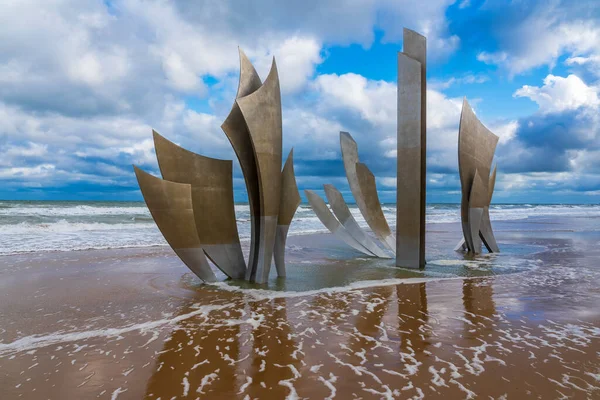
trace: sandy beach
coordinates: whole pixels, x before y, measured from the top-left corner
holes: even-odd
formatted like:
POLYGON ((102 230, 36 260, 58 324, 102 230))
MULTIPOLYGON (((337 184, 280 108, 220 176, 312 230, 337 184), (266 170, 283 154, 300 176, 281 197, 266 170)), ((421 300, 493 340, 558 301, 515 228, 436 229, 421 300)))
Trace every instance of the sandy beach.
POLYGON ((265 286, 221 282, 214 285, 202 285, 167 247, 32 253, 0 257, 0 390, 3 399, 60 399, 69 398, 134 399, 209 398, 213 399, 298 398, 380 399, 405 398, 598 398, 600 394, 600 246, 599 219, 534 219, 498 222, 494 225, 503 253, 468 258, 451 250, 461 234, 457 223, 433 224, 428 227, 428 265, 424 272, 393 269, 393 260, 374 260, 362 257, 328 234, 295 235, 288 240, 288 278, 272 280, 265 286))

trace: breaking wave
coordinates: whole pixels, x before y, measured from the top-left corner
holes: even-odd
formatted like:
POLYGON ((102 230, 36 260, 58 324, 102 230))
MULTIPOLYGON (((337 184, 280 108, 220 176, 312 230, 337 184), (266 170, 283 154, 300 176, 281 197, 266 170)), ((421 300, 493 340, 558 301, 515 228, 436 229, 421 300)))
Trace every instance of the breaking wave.
MULTIPOLYGON (((72 250, 154 246, 167 244, 156 227, 147 208, 143 202, 117 202, 3 201, 0 204, 0 254, 10 254, 40 251, 67 251, 72 250)), ((571 205, 501 204, 492 206, 490 212, 493 221, 504 221, 524 219, 535 217, 552 217, 589 218, 600 217, 600 205, 571 205)), ((307 204, 302 204, 298 209, 290 229, 290 235, 296 235, 327 231, 307 204)), ((427 208, 427 223, 457 223, 460 219, 459 204, 429 204, 427 208)), ((239 232, 242 239, 248 239, 250 234, 250 212, 248 204, 236 204, 236 212, 239 232)), ((382 208, 390 225, 395 225, 395 205, 385 203, 382 208)), ((356 205, 350 205, 350 210, 361 226, 367 226, 356 205)))

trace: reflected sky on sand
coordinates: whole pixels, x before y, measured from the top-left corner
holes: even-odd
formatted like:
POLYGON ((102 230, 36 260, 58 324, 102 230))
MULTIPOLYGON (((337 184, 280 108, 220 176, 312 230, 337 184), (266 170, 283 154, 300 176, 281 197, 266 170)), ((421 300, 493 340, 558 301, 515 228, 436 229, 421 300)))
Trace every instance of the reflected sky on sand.
POLYGON ((579 371, 580 363, 595 363, 599 330, 586 324, 566 325, 549 322, 543 325, 531 324, 526 318, 518 321, 509 320, 496 308, 492 279, 483 278, 446 282, 442 291, 439 282, 379 287, 367 290, 338 293, 324 293, 306 298, 278 298, 247 302, 240 308, 221 310, 200 322, 187 320, 177 327, 158 354, 146 391, 147 398, 170 398, 188 393, 190 397, 206 395, 221 398, 304 398, 327 398, 334 395, 344 398, 404 398, 445 394, 454 398, 468 398, 476 393, 498 397, 526 393, 553 396, 559 391, 552 383, 570 393, 576 385, 583 395, 597 393, 596 377, 579 371), (514 381, 521 385, 508 385, 514 381))
POLYGON ((533 394, 550 397, 579 390, 584 396, 598 393, 598 375, 581 369, 581 365, 597 368, 597 353, 600 349, 600 330, 592 324, 581 322, 559 323, 547 320, 542 324, 522 314, 517 320, 503 313, 504 301, 495 299, 494 277, 381 286, 358 290, 324 292, 312 295, 256 299, 241 292, 227 292, 211 299, 201 292, 160 324, 140 324, 136 327, 113 332, 87 331, 71 336, 38 338, 46 343, 24 343, 21 349, 0 346, 0 365, 8 380, 9 392, 15 395, 35 389, 41 394, 77 393, 83 396, 108 398, 113 395, 144 393, 146 398, 298 398, 331 398, 334 394, 340 398, 404 398, 445 394, 454 398, 471 397, 475 393, 493 396, 533 394))
POLYGON ((534 256, 538 252, 543 251, 546 247, 526 244, 506 244, 501 253, 472 255, 452 251, 452 247, 441 249, 431 246, 427 259, 427 265, 425 269, 397 268, 393 258, 387 259, 368 257, 350 248, 330 235, 314 235, 320 239, 316 246, 314 237, 294 237, 295 243, 288 250, 287 259, 287 275, 284 280, 273 275, 266 284, 260 285, 242 281, 228 280, 223 274, 219 275, 222 282, 219 286, 225 290, 229 286, 236 288, 303 292, 329 288, 351 286, 356 284, 360 286, 371 281, 418 278, 458 278, 499 275, 522 272, 536 268, 538 264, 534 256), (303 243, 306 239, 310 243, 303 243))
POLYGON ((433 233, 426 271, 396 270, 364 258, 354 259, 343 247, 327 246, 329 259, 323 261, 320 236, 291 239, 289 279, 262 285, 235 286, 229 282, 203 286, 165 249, 81 252, 10 258, 0 269, 0 386, 4 398, 46 399, 50 398, 159 399, 183 398, 238 399, 271 398, 465 398, 596 398, 600 393, 600 316, 599 305, 600 259, 599 237, 597 232, 573 232, 562 236, 519 231, 502 237, 502 254, 472 258, 448 251, 456 238, 453 232, 433 233))

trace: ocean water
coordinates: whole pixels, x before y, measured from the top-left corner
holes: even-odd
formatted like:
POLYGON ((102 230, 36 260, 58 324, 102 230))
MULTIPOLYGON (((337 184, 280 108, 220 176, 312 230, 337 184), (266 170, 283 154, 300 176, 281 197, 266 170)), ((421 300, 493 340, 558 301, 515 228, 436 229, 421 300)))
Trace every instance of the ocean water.
MULTIPOLYGON (((81 202, 59 201, 0 201, 0 255, 45 251, 62 251, 154 246, 166 244, 152 219, 148 210, 143 202, 81 202)), ((491 206, 491 221, 517 220, 541 217, 600 217, 600 205, 548 205, 526 204, 504 204, 491 206)), ((290 234, 295 235, 327 231, 307 204, 301 204, 290 227, 290 234)), ((427 208, 427 223, 446 223, 459 221, 460 213, 458 204, 430 204, 427 208)), ((236 211, 239 233, 242 240, 248 240, 250 233, 250 223, 249 206, 245 204, 236 204, 236 211)), ((385 204, 382 209, 390 225, 395 225, 395 205, 385 204)), ((359 211, 355 205, 350 205, 351 211, 361 226, 367 226, 359 211)))

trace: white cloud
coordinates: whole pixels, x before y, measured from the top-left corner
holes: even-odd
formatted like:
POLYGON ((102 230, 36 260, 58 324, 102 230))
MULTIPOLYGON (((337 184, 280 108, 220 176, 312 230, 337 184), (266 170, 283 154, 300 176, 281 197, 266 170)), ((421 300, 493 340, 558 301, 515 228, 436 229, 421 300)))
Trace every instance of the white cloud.
POLYGON ((266 77, 271 67, 272 58, 275 57, 279 74, 281 90, 283 94, 292 93, 303 88, 314 73, 315 67, 323 61, 320 54, 321 50, 321 43, 313 37, 306 37, 292 36, 281 42, 275 42, 267 48, 261 51, 254 51, 248 52, 248 55, 255 60, 254 64, 263 79, 266 77))
POLYGON ((579 57, 569 57, 566 61, 565 59, 565 64, 570 65, 575 65, 596 64, 600 64, 600 54, 596 55, 594 55, 587 57, 577 56, 579 57))
POLYGON ((129 55, 117 42, 112 42, 110 34, 104 41, 101 37, 115 27, 116 20, 109 15, 101 4, 90 2, 51 1, 41 2, 26 1, 13 1, 3 4, 3 11, 0 15, 0 22, 3 28, 0 34, 0 50, 5 61, 4 66, 11 63, 31 68, 32 76, 49 67, 50 72, 65 74, 72 81, 94 86, 123 78, 128 73, 129 55))
POLYGON ((471 6, 470 0, 461 0, 459 4, 459 8, 462 9, 467 8, 471 6))
POLYGON ((395 42, 402 38, 403 26, 412 29, 427 37, 428 59, 435 59, 444 58, 456 50, 460 44, 459 37, 447 33, 448 22, 445 15, 445 9, 456 1, 454 0, 433 0, 420 2, 417 7, 413 0, 382 0, 376 3, 379 7, 379 25, 384 32, 384 41, 395 42))
MULTIPOLYGON (((132 163, 139 165, 143 165, 152 164, 155 158, 154 144, 152 139, 147 139, 119 148, 119 152, 129 155, 132 163)), ((115 173, 116 172, 113 168, 112 172, 115 173)))
POLYGON ((227 31, 234 32, 240 37, 255 38, 260 37, 266 32, 278 33, 282 36, 314 36, 324 43, 345 45, 355 43, 368 47, 373 43, 375 29, 384 31, 384 41, 399 42, 402 38, 402 27, 407 26, 428 36, 432 59, 443 53, 446 55, 455 49, 459 39, 448 35, 445 11, 455 0, 431 0, 415 6, 411 0, 370 0, 366 1, 348 0, 306 0, 302 2, 288 2, 276 0, 258 0, 250 2, 244 2, 223 0, 216 2, 175 2, 185 20, 190 21, 197 25, 204 25, 211 31, 227 31))
POLYGON ((318 76, 315 81, 315 87, 321 94, 330 107, 346 107, 361 115, 362 118, 371 123, 376 124, 390 125, 396 116, 396 85, 388 82, 369 80, 361 75, 351 73, 347 73, 342 75, 328 74, 318 76))
POLYGON ((232 159, 233 155, 226 137, 220 130, 220 119, 213 115, 200 113, 187 109, 179 102, 169 99, 162 113, 155 115, 150 124, 139 118, 115 116, 97 116, 89 118, 72 117, 55 114, 31 115, 18 108, 0 103, 0 153, 4 154, 0 162, 0 176, 4 179, 19 179, 23 184, 32 183, 65 185, 82 180, 107 184, 122 184, 133 181, 130 164, 135 163, 155 171, 156 161, 152 139, 152 128, 188 149, 214 157, 232 159))
POLYGON ((473 84, 480 84, 489 81, 489 77, 485 75, 479 74, 467 74, 461 77, 452 77, 448 79, 444 80, 428 80, 428 87, 434 89, 438 90, 442 90, 447 89, 454 85, 473 84))
POLYGON ((205 89, 198 76, 189 66, 184 63, 181 57, 178 53, 171 52, 163 55, 162 65, 167 78, 174 88, 186 92, 199 91, 204 91, 205 89))
MULTIPOLYGON (((350 123, 356 117, 367 125, 365 126, 355 122, 356 130, 349 128, 356 140, 362 142, 361 153, 370 153, 371 160, 375 160, 382 155, 390 160, 396 157, 397 91, 396 84, 384 81, 369 80, 363 76, 351 73, 340 75, 331 74, 317 76, 315 86, 321 95, 322 113, 328 115, 342 115, 345 122, 350 123)), ((461 98, 450 98, 435 89, 427 89, 428 161, 433 166, 446 169, 457 169, 457 149, 458 127, 462 103, 461 98)))
POLYGON ((579 56, 569 57, 566 61, 565 59, 565 64, 570 66, 577 67, 582 67, 586 69, 593 75, 600 78, 600 52, 586 56, 579 56))
POLYGON ((578 77, 572 74, 565 77, 555 76, 550 74, 544 80, 544 85, 540 87, 526 85, 519 89, 514 93, 514 97, 526 97, 536 102, 539 106, 540 112, 545 113, 560 112, 568 110, 575 110, 582 107, 594 108, 600 106, 599 87, 589 86, 578 77))
MULTIPOLYGON (((0 149, 5 156, 0 162, 0 174, 5 182, 17 174, 24 186, 64 185, 74 182, 125 185, 135 182, 129 164, 136 163, 156 172, 151 136, 152 128, 190 150, 213 157, 235 159, 220 125, 231 103, 230 91, 239 71, 238 44, 251 58, 264 79, 274 55, 277 60, 284 103, 284 147, 294 146, 296 157, 310 162, 339 160, 339 130, 349 130, 360 143, 361 155, 374 169, 394 171, 390 160, 380 156, 395 149, 396 125, 396 83, 369 79, 356 74, 314 76, 330 46, 358 43, 367 49, 373 42, 375 31, 384 31, 384 42, 401 43, 403 25, 428 36, 429 59, 446 56, 459 46, 459 38, 449 34, 445 11, 454 0, 434 0, 415 8, 409 0, 330 1, 315 0, 299 3, 264 0, 252 3, 231 1, 197 2, 150 0, 81 1, 75 0, 19 1, 4 3, 0 18, 0 149), (185 100, 206 96, 196 111, 187 107, 185 100), (220 98, 226 98, 227 110, 221 109, 220 98)), ((436 90, 429 90, 430 155, 434 164, 455 168, 454 162, 460 100, 448 98, 436 90)))
POLYGON ((561 55, 568 54, 571 58, 584 57, 593 59, 600 55, 600 28, 597 22, 588 16, 581 18, 569 18, 569 10, 554 3, 549 4, 542 2, 532 13, 522 12, 528 16, 518 22, 509 24, 502 30, 498 39, 500 43, 500 49, 495 52, 480 51, 477 59, 488 64, 500 65, 508 70, 511 75, 519 74, 540 66, 547 65, 552 68, 561 55))
POLYGON ((172 3, 157 1, 128 0, 124 2, 123 9, 131 19, 143 29, 147 34, 146 40, 152 53, 159 59, 167 77, 174 87, 187 91, 197 88, 199 84, 198 76, 206 75, 220 76, 238 67, 238 61, 236 47, 238 43, 235 38, 225 32, 210 31, 202 24, 193 24, 185 20, 172 3))
POLYGON ((292 93, 303 88, 313 75, 316 65, 322 62, 321 52, 324 43, 330 45, 359 42, 366 46, 371 44, 375 26, 386 31, 386 40, 400 41, 402 31, 397 28, 405 23, 429 36, 432 54, 436 54, 434 43, 442 43, 446 53, 455 47, 446 45, 457 38, 445 38, 446 23, 444 13, 451 0, 437 0, 424 7, 406 7, 406 2, 383 0, 364 2, 348 0, 344 3, 314 0, 314 4, 297 5, 269 0, 247 4, 226 1, 201 3, 130 0, 116 0, 107 5, 101 1, 51 0, 40 2, 24 0, 6 3, 0 16, 0 93, 4 101, 33 108, 75 114, 114 113, 118 112, 151 113, 162 107, 161 97, 166 93, 207 94, 203 78, 210 75, 222 81, 228 75, 236 75, 239 62, 235 48, 239 45, 254 59, 262 72, 267 71, 271 55, 277 56, 283 93, 292 93))
POLYGON ((575 171, 584 173, 585 172, 600 172, 600 150, 588 149, 581 149, 579 150, 573 151, 572 156, 570 160, 572 170, 575 171))
POLYGON ((0 169, 0 178, 11 178, 15 179, 24 178, 28 178, 32 177, 38 179, 50 177, 55 170, 55 166, 50 164, 42 164, 31 167, 13 167, 4 169, 0 169))
MULTIPOLYGON (((517 193, 521 194, 521 196, 527 196, 527 194, 535 193, 543 195, 549 192, 554 196, 565 195, 598 195, 597 190, 585 188, 585 185, 594 182, 592 186, 597 185, 598 179, 598 175, 586 174, 578 170, 579 171, 559 172, 540 172, 499 174, 497 179, 494 197, 501 199, 509 199, 517 193)), ((545 197, 545 202, 552 202, 552 198, 545 197)))
POLYGON ((295 159, 301 158, 305 160, 334 160, 339 159, 340 155, 339 150, 339 132, 348 129, 338 122, 317 114, 309 109, 299 108, 283 109, 283 130, 284 154, 288 148, 294 147, 295 159))
POLYGON ((519 122, 515 120, 510 121, 498 124, 492 125, 488 128, 499 137, 499 144, 504 144, 514 138, 519 128, 519 122))
POLYGON ((492 53, 487 52, 483 51, 484 52, 480 52, 477 56, 477 60, 478 60, 487 64, 499 64, 507 60, 508 56, 508 54, 507 53, 503 51, 492 53))
POLYGON ((21 145, 8 145, 3 154, 3 158, 20 158, 39 157, 46 156, 48 147, 46 144, 41 144, 28 142, 21 145))

